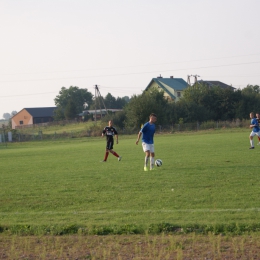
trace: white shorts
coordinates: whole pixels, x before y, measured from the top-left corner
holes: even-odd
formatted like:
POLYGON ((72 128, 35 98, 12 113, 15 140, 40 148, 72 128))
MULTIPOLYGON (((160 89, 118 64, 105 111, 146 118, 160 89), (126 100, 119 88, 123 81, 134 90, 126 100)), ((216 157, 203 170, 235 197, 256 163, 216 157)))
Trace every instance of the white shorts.
POLYGON ((149 152, 154 153, 154 144, 149 144, 142 142, 143 151, 146 152, 147 151, 151 151, 149 152))
POLYGON ((260 136, 260 132, 256 132, 252 131, 250 134, 251 137, 256 136, 254 135, 260 136))

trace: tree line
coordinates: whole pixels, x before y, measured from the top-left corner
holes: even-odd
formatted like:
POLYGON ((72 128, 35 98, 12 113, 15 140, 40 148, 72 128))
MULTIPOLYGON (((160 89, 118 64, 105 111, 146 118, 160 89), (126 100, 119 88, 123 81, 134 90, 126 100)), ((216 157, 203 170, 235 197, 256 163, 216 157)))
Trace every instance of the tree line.
MULTIPOLYGON (((208 86, 200 84, 196 84, 184 90, 183 97, 177 102, 170 102, 165 99, 162 91, 155 89, 151 91, 145 91, 139 95, 133 95, 131 98, 127 97, 113 97, 109 92, 103 99, 107 108, 122 109, 122 111, 106 116, 103 120, 112 119, 117 127, 124 128, 134 128, 138 127, 148 120, 149 114, 152 112, 158 115, 157 123, 161 125, 169 125, 183 123, 204 122, 213 120, 220 121, 239 119, 249 119, 249 112, 260 112, 260 87, 257 85, 247 85, 247 87, 241 90, 224 89, 217 86, 208 88, 208 86)), ((81 89, 72 86, 68 89, 63 87, 54 100, 55 104, 58 108, 55 115, 55 120, 71 119, 83 111, 83 104, 87 104, 87 109, 95 109, 95 106, 102 101, 96 99, 87 89, 81 89)))

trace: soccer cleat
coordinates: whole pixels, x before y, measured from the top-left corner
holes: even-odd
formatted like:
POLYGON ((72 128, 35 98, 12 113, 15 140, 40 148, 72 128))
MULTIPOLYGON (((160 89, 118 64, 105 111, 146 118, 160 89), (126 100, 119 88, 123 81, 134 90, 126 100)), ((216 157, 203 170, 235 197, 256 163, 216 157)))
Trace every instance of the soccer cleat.
POLYGON ((250 147, 249 149, 254 149, 254 147, 250 147))
POLYGON ((118 161, 121 161, 122 157, 120 155, 118 158, 118 161))
POLYGON ((150 171, 155 171, 157 169, 153 167, 154 168, 150 168, 150 171))
POLYGON ((103 161, 99 161, 102 162, 106 162, 104 159, 103 161))
POLYGON ((260 145, 260 141, 259 143, 256 145, 260 145))
POLYGON ((144 167, 144 171, 148 171, 148 167, 144 167))

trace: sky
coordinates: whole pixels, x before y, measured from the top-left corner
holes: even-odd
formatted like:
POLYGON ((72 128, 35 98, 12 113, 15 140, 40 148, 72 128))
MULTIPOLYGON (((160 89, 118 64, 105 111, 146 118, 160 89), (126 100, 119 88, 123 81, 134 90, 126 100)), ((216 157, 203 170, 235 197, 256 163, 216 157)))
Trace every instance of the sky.
MULTIPOLYGON (((260 85, 260 21, 259 16, 260 4, 259 0, 97 0, 0 0, 0 119, 4 113, 18 112, 24 108, 33 107, 46 107, 55 106, 54 100, 62 87, 68 88, 74 86, 85 89, 95 95, 94 85, 98 85, 101 95, 105 97, 109 92, 115 97, 133 96, 141 94, 153 78, 160 76, 167 78, 172 76, 186 80, 188 75, 199 75, 198 79, 207 80, 216 80, 231 85, 236 88, 241 89, 249 85, 260 85)), ((191 76, 191 83, 195 79, 191 76)))

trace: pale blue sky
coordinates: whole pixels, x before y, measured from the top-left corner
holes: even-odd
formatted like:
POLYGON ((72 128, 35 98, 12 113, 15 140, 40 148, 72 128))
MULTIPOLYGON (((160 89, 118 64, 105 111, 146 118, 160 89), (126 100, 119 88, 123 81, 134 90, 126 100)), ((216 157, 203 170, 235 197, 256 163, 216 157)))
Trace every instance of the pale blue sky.
POLYGON ((87 89, 94 94, 94 85, 98 85, 101 93, 104 97, 109 91, 115 97, 130 96, 141 93, 146 87, 152 78, 161 75, 165 77, 173 76, 187 80, 187 75, 195 74, 200 75, 199 79, 210 80, 218 80, 238 88, 242 88, 249 84, 260 85, 260 21, 259 16, 260 0, 157 0, 52 0, 0 0, 0 30, 1 34, 0 47, 0 119, 5 112, 11 113, 14 109, 18 112, 25 107, 37 107, 54 106, 54 99, 62 87, 76 86, 87 89))

